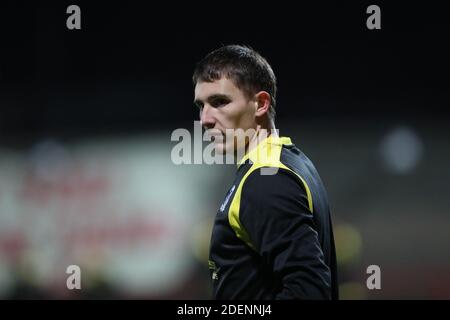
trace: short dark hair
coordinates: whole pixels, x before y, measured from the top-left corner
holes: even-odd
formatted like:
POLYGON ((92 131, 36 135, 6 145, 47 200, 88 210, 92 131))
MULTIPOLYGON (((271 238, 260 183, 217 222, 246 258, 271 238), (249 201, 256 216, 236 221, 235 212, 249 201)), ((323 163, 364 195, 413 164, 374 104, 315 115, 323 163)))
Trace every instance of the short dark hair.
POLYGON ((269 109, 269 118, 273 120, 275 117, 276 93, 277 90, 275 74, 266 59, 257 52, 248 46, 234 45, 227 45, 215 50, 211 52, 198 62, 193 75, 193 80, 194 86, 199 82, 212 82, 225 77, 229 79, 249 97, 260 91, 265 91, 269 93, 271 97, 271 105, 269 109))

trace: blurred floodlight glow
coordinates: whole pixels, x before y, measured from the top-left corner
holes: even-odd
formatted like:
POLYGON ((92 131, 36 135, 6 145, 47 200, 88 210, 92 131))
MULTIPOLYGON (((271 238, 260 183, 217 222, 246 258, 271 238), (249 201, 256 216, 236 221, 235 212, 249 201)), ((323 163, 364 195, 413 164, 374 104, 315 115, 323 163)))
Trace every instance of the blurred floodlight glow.
POLYGON ((423 155, 423 149, 424 149, 422 141, 416 132, 407 127, 398 127, 384 136, 380 145, 380 154, 384 167, 390 172, 396 174, 406 174, 412 171, 419 163, 423 155))
POLYGON ((338 224, 335 228, 335 232, 334 232, 336 244, 336 253, 339 265, 344 265, 356 262, 361 253, 362 247, 362 238, 360 232, 353 226, 349 224, 338 224))

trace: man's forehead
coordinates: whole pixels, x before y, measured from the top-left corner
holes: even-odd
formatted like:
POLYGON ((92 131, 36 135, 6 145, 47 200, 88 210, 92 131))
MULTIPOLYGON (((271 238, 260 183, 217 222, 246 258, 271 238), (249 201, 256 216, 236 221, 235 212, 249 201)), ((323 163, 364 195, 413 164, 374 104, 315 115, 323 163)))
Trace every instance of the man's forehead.
POLYGON ((208 96, 217 94, 226 95, 231 95, 237 91, 235 90, 239 90, 232 81, 227 78, 223 78, 210 82, 198 82, 195 87, 195 95, 196 99, 202 100, 207 98, 208 96))

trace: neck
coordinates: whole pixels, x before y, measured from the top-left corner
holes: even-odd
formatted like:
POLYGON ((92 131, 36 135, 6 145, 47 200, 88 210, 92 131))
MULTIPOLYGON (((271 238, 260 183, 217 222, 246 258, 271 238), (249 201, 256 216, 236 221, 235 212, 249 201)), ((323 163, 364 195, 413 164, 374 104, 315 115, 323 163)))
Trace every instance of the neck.
MULTIPOLYGON (((271 137, 278 137, 278 130, 276 129, 273 121, 269 121, 270 125, 267 127, 262 127, 261 125, 257 125, 255 134, 252 136, 248 143, 246 143, 245 148, 244 156, 257 147, 259 143, 260 143, 265 139, 271 137)), ((239 154, 235 153, 235 160, 240 160, 242 159, 237 159, 239 154)), ((241 158, 243 157, 238 157, 241 158)))

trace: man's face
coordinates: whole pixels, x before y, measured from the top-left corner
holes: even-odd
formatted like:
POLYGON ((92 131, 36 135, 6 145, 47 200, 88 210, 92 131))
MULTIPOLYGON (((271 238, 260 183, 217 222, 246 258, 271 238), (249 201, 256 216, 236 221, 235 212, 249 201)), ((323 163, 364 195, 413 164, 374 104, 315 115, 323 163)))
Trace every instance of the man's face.
POLYGON ((255 113, 257 109, 257 101, 253 99, 249 99, 242 90, 236 87, 232 81, 226 78, 222 78, 213 82, 198 82, 195 87, 195 103, 200 109, 200 118, 202 126, 206 129, 212 129, 208 131, 213 135, 216 152, 222 154, 236 152, 236 150, 244 147, 242 144, 245 140, 234 137, 226 136, 226 129, 241 129, 245 131, 249 129, 256 129, 255 113))

